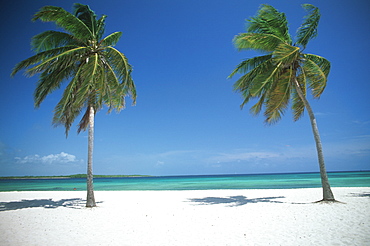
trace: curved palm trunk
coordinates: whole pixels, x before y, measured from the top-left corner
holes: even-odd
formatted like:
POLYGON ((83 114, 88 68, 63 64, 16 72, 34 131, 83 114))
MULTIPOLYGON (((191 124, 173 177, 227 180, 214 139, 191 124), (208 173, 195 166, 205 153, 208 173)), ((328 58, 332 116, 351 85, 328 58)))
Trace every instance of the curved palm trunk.
POLYGON ((299 96, 303 102, 305 107, 306 108, 310 118, 313 133, 316 144, 317 154, 318 152, 318 158, 320 170, 321 181, 323 190, 323 197, 322 201, 335 201, 335 199, 330 187, 330 186, 326 170, 324 160, 322 145, 315 117, 312 109, 306 98, 303 93, 297 80, 296 78, 295 80, 295 87, 299 96))
POLYGON ((86 207, 95 207, 96 205, 94 196, 93 183, 93 173, 92 169, 93 159, 93 152, 94 132, 94 118, 95 112, 94 114, 94 109, 91 105, 89 111, 89 121, 88 142, 88 155, 87 176, 87 196, 86 207))

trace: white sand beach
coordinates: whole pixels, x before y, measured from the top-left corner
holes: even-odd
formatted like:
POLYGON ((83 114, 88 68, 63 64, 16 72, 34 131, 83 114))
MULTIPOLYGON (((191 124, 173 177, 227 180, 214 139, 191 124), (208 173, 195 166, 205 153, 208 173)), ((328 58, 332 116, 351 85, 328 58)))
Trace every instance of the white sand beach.
POLYGON ((207 190, 185 191, 96 191, 95 196, 99 207, 89 209, 84 207, 86 193, 81 191, 33 192, 0 192, 0 245, 133 245, 193 245, 329 245, 370 245, 370 187, 364 188, 332 188, 336 198, 344 203, 311 203, 321 198, 321 188, 303 189, 271 190, 207 190))

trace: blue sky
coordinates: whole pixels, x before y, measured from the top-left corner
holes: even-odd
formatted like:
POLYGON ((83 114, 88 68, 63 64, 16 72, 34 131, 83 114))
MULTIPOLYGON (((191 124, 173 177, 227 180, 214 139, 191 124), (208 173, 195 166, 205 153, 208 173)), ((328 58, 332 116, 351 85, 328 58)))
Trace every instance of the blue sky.
MULTIPOLYGON (((311 3, 320 8, 322 14, 318 37, 309 43, 306 52, 326 57, 333 64, 327 87, 320 100, 309 99, 316 115, 322 140, 328 171, 370 170, 370 89, 369 76, 370 4, 367 0, 341 1, 310 1, 272 0, 263 2, 251 0, 157 0, 108 0, 104 1, 80 1, 89 5, 99 15, 106 14, 106 35, 115 31, 122 31, 123 35, 116 47, 126 55, 134 69, 132 76, 136 84, 138 96, 136 106, 130 106, 131 100, 127 99, 127 107, 119 114, 113 112, 108 115, 105 109, 96 114, 95 133, 94 174, 138 174, 161 175, 226 174, 297 172, 319 171, 313 135, 307 114, 297 122, 293 122, 289 109, 280 122, 272 126, 265 126, 263 115, 256 117, 249 114, 249 104, 241 111, 241 96, 232 91, 232 86, 238 77, 226 78, 241 60, 258 54, 253 52, 237 52, 232 43, 233 36, 245 31, 245 20, 255 14, 261 3, 267 3, 286 13, 290 26, 290 32, 293 37, 305 14, 300 4, 311 3)), ((47 97, 38 110, 33 108, 33 95, 37 76, 27 78, 20 73, 13 78, 9 76, 14 65, 20 61, 33 55, 30 49, 30 38, 43 31, 56 28, 52 23, 31 22, 32 15, 44 5, 60 6, 70 11, 75 0, 41 0, 35 1, 17 0, 2 3, 1 27, 0 94, 0 176, 17 175, 55 175, 85 173, 87 154, 87 132, 77 135, 75 124, 66 140, 63 127, 54 128, 51 124, 53 110, 63 91, 57 91, 47 97)))

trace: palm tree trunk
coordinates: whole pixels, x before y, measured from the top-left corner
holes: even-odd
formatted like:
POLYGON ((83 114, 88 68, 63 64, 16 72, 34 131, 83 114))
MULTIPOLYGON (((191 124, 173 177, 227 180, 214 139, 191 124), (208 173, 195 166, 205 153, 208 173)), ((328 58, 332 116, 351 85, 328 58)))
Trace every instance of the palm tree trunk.
POLYGON ((87 176, 87 196, 86 207, 95 207, 96 205, 94 196, 93 181, 93 173, 92 169, 93 161, 93 154, 94 134, 94 115, 95 117, 94 108, 90 105, 89 112, 89 121, 88 142, 88 155, 87 176))
POLYGON ((310 118, 313 133, 316 144, 317 154, 318 152, 318 158, 320 170, 321 181, 323 190, 323 197, 322 201, 335 201, 335 199, 330 186, 325 166, 322 145, 315 117, 312 109, 305 96, 304 95, 296 78, 295 79, 295 87, 299 96, 303 102, 305 107, 306 108, 310 118))

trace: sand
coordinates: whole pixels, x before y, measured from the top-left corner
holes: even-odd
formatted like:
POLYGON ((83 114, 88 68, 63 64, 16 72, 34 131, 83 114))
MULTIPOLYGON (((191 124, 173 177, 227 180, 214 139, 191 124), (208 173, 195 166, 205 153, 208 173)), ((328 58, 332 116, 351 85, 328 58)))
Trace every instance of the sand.
POLYGON ((370 187, 365 188, 332 188, 336 198, 344 203, 311 203, 321 198, 321 189, 253 190, 208 190, 186 191, 96 191, 95 196, 99 206, 91 209, 84 207, 86 193, 81 191, 35 192, 0 192, 0 245, 128 245, 132 246, 143 245, 190 245, 194 246, 201 245, 359 245, 370 245, 370 187))

